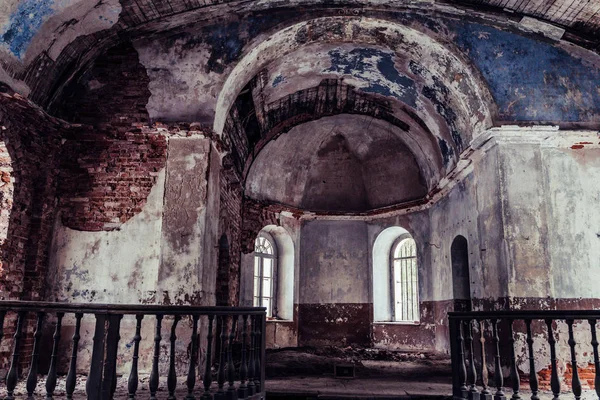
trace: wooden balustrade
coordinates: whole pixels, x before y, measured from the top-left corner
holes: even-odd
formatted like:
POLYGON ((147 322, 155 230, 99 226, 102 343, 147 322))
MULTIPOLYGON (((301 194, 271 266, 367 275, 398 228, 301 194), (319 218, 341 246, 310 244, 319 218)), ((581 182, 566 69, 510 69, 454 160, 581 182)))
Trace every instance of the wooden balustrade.
POLYGON ((15 389, 21 377, 19 371, 22 361, 22 348, 26 336, 24 330, 27 320, 35 321, 35 329, 32 336, 33 344, 26 381, 26 390, 29 400, 43 393, 35 393, 39 378, 38 369, 42 331, 49 328, 53 331, 51 349, 42 349, 50 354, 48 374, 44 377, 46 399, 54 399, 57 388, 59 370, 68 370, 63 390, 69 400, 73 398, 78 380, 85 380, 87 399, 112 399, 117 389, 117 360, 119 356, 119 341, 123 339, 133 344, 133 353, 130 364, 126 388, 122 388, 123 396, 132 399, 139 397, 140 388, 148 390, 150 399, 156 399, 158 391, 166 389, 169 400, 175 400, 178 396, 189 400, 202 399, 211 400, 264 399, 265 330, 266 312, 263 307, 203 307, 181 306, 113 305, 93 305, 35 302, 0 301, 0 343, 3 339, 4 321, 14 321, 9 315, 16 314, 16 324, 13 337, 9 371, 6 378, 7 399, 15 399, 15 389), (83 350, 80 346, 82 321, 87 322, 93 321, 95 325, 87 376, 77 375, 78 357, 83 350), (143 388, 140 382, 140 346, 145 343, 153 349, 147 388, 143 388), (168 324, 169 336, 164 338, 168 343, 168 374, 161 378, 161 350, 163 341, 163 323, 168 324), (128 315, 135 317, 135 332, 131 337, 121 338, 121 320, 128 315), (188 357, 186 385, 178 388, 176 361, 188 357), (66 316, 73 316, 75 323, 72 337, 62 340, 63 322, 66 316), (177 337, 177 329, 183 318, 189 318, 191 336, 177 337), (142 324, 153 323, 154 336, 142 337, 142 324), (188 354, 176 354, 180 341, 189 350, 188 354), (60 349, 64 349, 67 339, 70 357, 61 357, 60 349), (213 366, 216 362, 217 368, 217 386, 213 385, 213 366), (219 354, 212 354, 216 339, 220 341, 219 354), (199 354, 204 354, 205 362, 203 366, 198 365, 199 354), (196 387, 196 380, 200 375, 204 385, 196 387), (160 388, 161 379, 166 377, 166 388, 160 388), (213 332, 217 319, 220 332, 213 332), (58 365, 62 360, 68 360, 68 365, 58 365), (50 320, 53 326, 47 326, 50 320))
POLYGON ((529 386, 531 400, 539 400, 539 383, 537 372, 540 368, 550 368, 550 387, 554 400, 558 400, 561 394, 561 385, 556 334, 556 322, 563 322, 567 329, 565 340, 568 346, 563 352, 569 354, 570 358, 562 361, 571 364, 571 376, 565 382, 576 400, 580 400, 582 395, 582 385, 578 369, 577 350, 593 355, 595 370, 594 389, 600 399, 600 363, 596 327, 596 323, 600 316, 600 311, 593 310, 577 311, 551 310, 545 311, 449 312, 450 336, 453 376, 453 395, 454 399, 484 400, 506 400, 504 389, 505 378, 502 369, 509 371, 510 386, 513 392, 510 400, 518 400, 522 399, 521 386, 517 359, 526 360, 529 368, 529 386), (550 365, 540 365, 534 350, 537 341, 541 340, 540 335, 546 343, 538 343, 541 347, 549 349, 550 365), (574 326, 575 321, 579 322, 578 330, 588 329, 592 340, 588 343, 577 343, 574 326), (493 356, 493 378, 495 394, 489 390, 489 374, 487 356, 493 356), (516 349, 516 333, 522 334, 522 348, 516 349), (476 354, 474 342, 478 336, 480 345, 476 354), (521 332, 515 332, 516 323, 521 323, 521 332), (537 325, 536 335, 532 326, 535 321, 537 325), (480 365, 478 380, 476 364, 480 365))

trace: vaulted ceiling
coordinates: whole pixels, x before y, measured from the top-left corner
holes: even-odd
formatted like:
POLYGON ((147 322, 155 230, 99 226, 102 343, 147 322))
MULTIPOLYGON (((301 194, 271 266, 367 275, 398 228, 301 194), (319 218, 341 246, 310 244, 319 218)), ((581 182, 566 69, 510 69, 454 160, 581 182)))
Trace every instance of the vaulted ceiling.
POLYGON ((507 124, 556 124, 562 127, 597 129, 600 122, 600 1, 590 0, 233 0, 7 0, 0 5, 0 79, 53 114, 73 122, 95 125, 143 123, 157 121, 207 124, 221 137, 250 196, 306 209, 359 212, 422 199, 454 168, 474 137, 492 126, 507 124), (396 181, 392 191, 385 184, 396 181))

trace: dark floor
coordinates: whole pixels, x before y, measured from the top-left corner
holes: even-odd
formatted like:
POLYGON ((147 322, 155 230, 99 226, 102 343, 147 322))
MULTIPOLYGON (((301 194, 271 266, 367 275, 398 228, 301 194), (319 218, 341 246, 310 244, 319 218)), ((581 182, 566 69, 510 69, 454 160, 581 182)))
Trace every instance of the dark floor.
POLYGON ((451 394, 451 374, 450 361, 447 356, 434 354, 422 354, 382 351, 374 349, 357 349, 353 348, 341 349, 286 349, 268 352, 267 361, 267 399, 307 400, 312 399, 388 399, 449 398, 451 394), (355 365, 355 378, 351 379, 334 378, 334 368, 336 364, 355 365))

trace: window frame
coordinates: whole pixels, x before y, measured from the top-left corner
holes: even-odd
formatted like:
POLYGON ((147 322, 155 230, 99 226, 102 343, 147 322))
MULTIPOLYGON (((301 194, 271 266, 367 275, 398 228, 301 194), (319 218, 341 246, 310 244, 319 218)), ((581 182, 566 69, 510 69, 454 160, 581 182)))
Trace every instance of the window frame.
POLYGON ((396 238, 393 242, 389 252, 389 261, 390 303, 391 321, 389 322, 404 324, 420 324, 420 306, 419 283, 419 259, 417 245, 413 237, 409 234, 403 234, 396 238), (416 309, 413 316, 413 319, 400 319, 396 312, 396 284, 395 265, 397 260, 401 260, 403 259, 414 259, 415 269, 414 292, 411 303, 416 309), (414 251, 414 256, 408 257, 402 257, 396 258, 395 255, 397 248, 404 242, 409 240, 413 241, 414 251))
POLYGON ((264 260, 268 259, 272 260, 270 283, 271 283, 271 296, 266 297, 270 299, 270 307, 267 307, 267 319, 277 319, 277 295, 278 283, 277 279, 278 261, 278 251, 276 243, 272 235, 267 232, 260 232, 257 236, 254 242, 253 262, 252 281, 252 304, 256 307, 263 307, 263 300, 266 296, 263 296, 264 288, 264 260), (257 243, 261 238, 266 240, 270 245, 273 251, 273 254, 266 253, 257 251, 257 243), (258 296, 255 296, 255 286, 258 278, 259 283, 258 296), (256 260, 259 259, 259 276, 256 275, 256 260), (254 302, 258 298, 258 305, 254 302))

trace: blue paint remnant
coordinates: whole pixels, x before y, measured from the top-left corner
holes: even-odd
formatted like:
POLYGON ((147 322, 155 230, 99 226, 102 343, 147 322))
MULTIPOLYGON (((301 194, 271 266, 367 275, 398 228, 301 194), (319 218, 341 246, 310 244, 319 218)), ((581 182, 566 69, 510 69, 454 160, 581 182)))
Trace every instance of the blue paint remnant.
POLYGON ((517 121, 562 121, 566 122, 583 121, 600 121, 600 66, 599 60, 586 66, 580 59, 573 57, 564 50, 554 46, 548 40, 532 38, 478 24, 457 21, 453 23, 452 29, 456 34, 456 44, 468 54, 487 81, 498 106, 500 120, 517 121))
POLYGON ((16 11, 10 16, 9 22, 1 36, 1 40, 10 50, 18 58, 22 59, 31 41, 43 23, 54 11, 52 7, 54 0, 23 0, 18 6, 16 11))
POLYGON ((284 82, 285 82, 285 78, 280 74, 278 76, 277 75, 273 81, 272 86, 274 88, 275 88, 280 84, 284 82))
POLYGON ((393 53, 371 48, 357 48, 350 50, 343 50, 338 48, 329 51, 329 55, 331 60, 331 67, 323 71, 326 73, 334 73, 353 76, 355 78, 365 81, 369 85, 360 89, 361 91, 379 94, 390 97, 394 97, 411 106, 416 108, 417 91, 415 83, 412 79, 400 73, 395 67, 393 59, 393 53))
POLYGON ((208 33, 207 42, 211 44, 212 48, 211 55, 207 63, 207 70, 221 73, 224 71, 225 65, 238 58, 241 54, 245 41, 240 39, 239 30, 239 24, 236 22, 226 25, 218 25, 212 26, 208 33))
POLYGON ((448 146, 448 143, 443 139, 439 138, 438 141, 443 159, 444 165, 447 167, 452 159, 454 154, 453 150, 451 146, 448 146))

